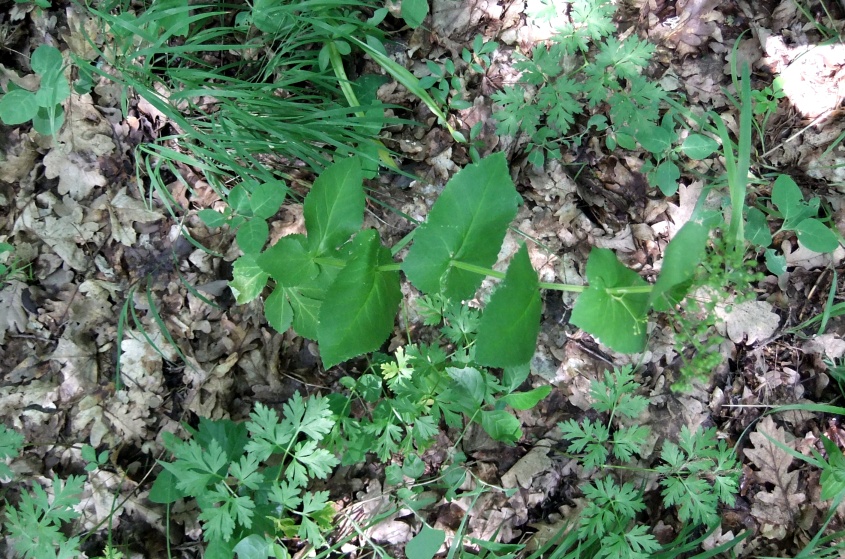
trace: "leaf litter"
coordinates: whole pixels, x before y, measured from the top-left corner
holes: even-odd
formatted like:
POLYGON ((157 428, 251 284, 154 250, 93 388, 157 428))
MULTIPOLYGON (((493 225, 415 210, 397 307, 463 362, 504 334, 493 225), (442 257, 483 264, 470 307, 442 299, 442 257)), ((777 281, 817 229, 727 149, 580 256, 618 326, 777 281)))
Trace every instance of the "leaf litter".
MULTIPOLYGON (((12 136, 0 178, 19 190, 10 197, 15 219, 0 234, 33 248, 33 282, 9 280, 0 291, 0 354, 13 382, 0 390, 0 410, 29 440, 53 440, 60 431, 68 444, 85 441, 118 449, 122 444, 140 448, 130 476, 101 471, 86 482, 86 518, 90 526, 106 517, 114 491, 130 497, 115 518, 139 518, 161 529, 161 516, 135 490, 144 487, 137 472, 150 467, 160 449, 159 430, 177 430, 177 421, 188 411, 204 417, 243 417, 254 397, 285 398, 303 382, 327 387, 332 379, 314 374, 318 360, 312 346, 292 336, 269 333, 256 306, 213 308, 183 286, 225 280, 224 261, 193 254, 169 269, 164 264, 141 275, 125 255, 142 246, 146 256, 138 261, 169 261, 174 225, 160 207, 149 208, 130 182, 111 184, 101 169, 103 158, 114 157, 118 143, 134 144, 128 122, 116 129, 90 97, 73 96, 68 103, 68 122, 51 148, 20 135, 12 136), (177 332, 182 361, 161 333, 142 290, 130 299, 130 277, 149 281, 168 329, 177 332), (125 300, 141 317, 128 325, 118 341, 116 319, 125 300), (113 356, 120 353, 125 389, 116 392, 112 384, 113 356), (36 189, 34 179, 40 167, 49 183, 36 189)), ((540 510, 554 510, 560 520, 577 514, 583 502, 563 495, 564 479, 587 475, 548 450, 560 442, 552 427, 563 417, 581 417, 589 406, 589 381, 611 364, 625 364, 633 358, 610 352, 549 316, 554 303, 546 299, 546 319, 533 369, 555 384, 550 403, 521 414, 531 448, 513 450, 504 458, 500 448, 483 439, 476 448, 478 476, 520 490, 508 500, 489 493, 471 511, 466 498, 451 504, 439 500, 432 509, 435 526, 454 534, 457 518, 469 513, 470 536, 514 540, 530 524, 539 534, 559 520, 542 518, 540 510)), ((681 183, 677 200, 650 201, 640 185, 635 161, 617 160, 599 148, 594 181, 575 183, 565 169, 554 162, 541 171, 514 160, 527 202, 516 214, 521 228, 562 256, 549 263, 542 281, 583 277, 588 246, 612 247, 646 276, 658 268, 667 241, 689 218, 702 183, 681 183)), ((818 345, 765 356, 765 348, 813 283, 791 270, 791 278, 767 278, 769 293, 734 307, 725 317, 725 355, 737 360, 737 374, 792 386, 808 375, 801 359, 814 356, 813 374, 824 374, 824 359, 842 358, 842 324, 816 341, 818 345), (756 360, 767 365, 757 370, 748 364, 756 360)), ((817 483, 784 448, 803 449, 801 438, 815 427, 790 423, 793 434, 767 416, 756 424, 744 451, 751 490, 745 496, 764 540, 783 541, 810 530, 817 483)), ((660 1, 642 12, 653 38, 669 48, 667 63, 680 86, 703 109, 730 109, 722 91, 736 12, 708 2, 686 2, 672 14, 660 1)), ((652 376, 650 399, 663 407, 644 419, 661 437, 675 438, 680 424, 691 426, 717 420, 731 439, 751 417, 722 403, 735 400, 754 405, 758 395, 741 380, 678 397, 667 390, 677 356, 653 346, 643 362, 652 376)), ((544 31, 520 26, 500 6, 434 2, 432 27, 445 43, 461 44, 467 28, 504 32, 503 43, 533 43, 544 31)), ((824 135, 819 121, 803 132, 805 142, 785 142, 770 157, 773 162, 790 162, 818 179, 841 183, 842 145, 826 153, 838 133, 824 135)), ((814 78, 826 76, 831 59, 796 55, 820 51, 786 51, 771 31, 772 42, 741 42, 741 57, 759 67, 814 78)), ((429 168, 427 177, 440 184, 467 162, 460 146, 447 145, 440 134, 403 138, 409 155, 429 168)), ((840 268, 845 251, 820 256, 786 239, 783 243, 787 264, 815 275, 822 268, 840 268)), ((396 516, 367 534, 375 540, 402 547, 420 529, 412 514, 396 516)), ((367 472, 356 472, 348 483, 353 502, 380 501, 382 486, 367 472)), ((771 21, 755 23, 759 39, 764 24, 774 31, 791 27, 798 17, 781 1, 771 21)), ((196 220, 185 223, 190 231, 228 254, 233 237, 207 232, 196 220)), ((87 52, 77 30, 91 22, 75 22, 67 42, 78 55, 87 52)), ((431 206, 425 184, 411 185, 416 208, 431 206)), ((821 193, 843 218, 842 190, 821 193)), ((804 110, 804 118, 824 116, 830 105, 804 110)), ((53 449, 65 462, 79 464, 79 456, 53 449)), ((786 131, 799 131, 778 107, 786 131)), ((840 81, 822 80, 817 83, 839 92, 840 81)), ((149 106, 136 106, 141 119, 155 113, 149 106)), ((752 544, 746 550, 770 550, 766 543, 752 544)), ((656 341, 660 339, 659 325, 650 325, 656 341)), ((417 57, 431 54, 421 43, 417 57)))

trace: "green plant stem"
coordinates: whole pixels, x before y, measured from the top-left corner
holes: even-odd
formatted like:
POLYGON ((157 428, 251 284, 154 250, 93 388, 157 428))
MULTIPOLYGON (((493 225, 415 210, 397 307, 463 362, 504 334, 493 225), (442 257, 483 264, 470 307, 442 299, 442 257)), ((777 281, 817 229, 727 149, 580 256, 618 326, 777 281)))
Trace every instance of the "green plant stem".
MULTIPOLYGON (((334 43, 328 42, 326 45, 329 52, 329 59, 333 70, 338 80, 341 89, 350 107, 357 109, 360 108, 360 103, 351 86, 351 82, 346 75, 340 53, 334 43)), ((380 140, 374 138, 370 141, 376 146, 380 162, 387 167, 395 171, 399 171, 398 167, 385 146, 380 140)), ((360 118, 365 118, 365 112, 358 110, 354 113, 360 118)))
MULTIPOLYGON (((490 269, 459 261, 452 260, 450 264, 454 267, 479 274, 501 279, 505 279, 505 273, 490 269)), ((538 286, 542 289, 581 293, 588 289, 589 285, 578 285, 544 282, 539 282, 538 286)), ((653 288, 650 284, 646 286, 638 286, 611 288, 607 288, 606 292, 611 295, 621 295, 641 293, 650 293, 653 288)))
MULTIPOLYGON (((451 260, 451 265, 456 268, 461 269, 482 275, 501 279, 505 279, 505 273, 475 265, 455 260, 451 260)), ((545 282, 539 282, 538 284, 541 289, 580 293, 588 289, 589 285, 579 285, 545 282)), ((622 295, 644 293, 650 293, 654 287, 650 285, 645 286, 636 286, 612 288, 607 288, 606 292, 611 295, 622 295)), ((401 271, 401 263, 392 263, 394 264, 381 265, 377 268, 379 272, 401 271)), ((336 265, 333 263, 325 262, 329 265, 336 265)), ((323 264, 323 259, 320 259, 319 263, 323 264)), ((326 259, 334 262, 335 259, 326 259)))

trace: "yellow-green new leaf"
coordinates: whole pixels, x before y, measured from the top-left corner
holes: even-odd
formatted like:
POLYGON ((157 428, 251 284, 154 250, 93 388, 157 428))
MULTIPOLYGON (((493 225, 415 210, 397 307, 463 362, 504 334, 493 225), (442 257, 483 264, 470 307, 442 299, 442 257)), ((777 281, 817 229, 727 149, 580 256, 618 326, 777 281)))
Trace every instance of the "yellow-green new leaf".
POLYGON ((381 271, 378 266, 392 264, 391 252, 380 244, 377 231, 370 229, 358 233, 349 251, 352 255, 349 262, 339 273, 328 291, 321 307, 318 328, 318 340, 323 364, 327 368, 350 358, 378 349, 393 330, 394 320, 401 297, 399 274, 395 271, 381 271))
POLYGON ((229 284, 238 304, 243 304, 251 301, 259 295, 265 286, 269 277, 256 262, 254 257, 250 255, 244 255, 237 259, 233 266, 233 278, 229 284))
POLYGON ((540 322, 542 307, 537 275, 531 264, 527 248, 524 244, 515 255, 508 269, 504 282, 493 294, 482 315, 476 342, 476 360, 483 365, 502 368, 515 366, 529 362, 535 351, 540 322))

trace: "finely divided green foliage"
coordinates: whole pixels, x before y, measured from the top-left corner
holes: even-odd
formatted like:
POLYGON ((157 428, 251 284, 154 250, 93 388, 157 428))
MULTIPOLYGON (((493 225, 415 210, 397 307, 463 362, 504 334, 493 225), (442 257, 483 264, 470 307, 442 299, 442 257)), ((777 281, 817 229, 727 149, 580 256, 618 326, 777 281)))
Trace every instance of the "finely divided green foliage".
POLYGON ((203 537, 208 542, 205 557, 232 557, 234 550, 252 548, 273 549, 281 538, 299 537, 317 546, 325 544, 324 534, 331 528, 334 512, 326 491, 310 492, 305 489, 311 479, 325 479, 338 463, 337 458, 322 446, 322 440, 335 426, 327 400, 318 397, 304 399, 297 393, 284 405, 281 419, 276 411, 258 403, 246 423, 237 424, 228 420, 201 420, 199 430, 193 431, 191 440, 183 441, 165 433, 165 445, 173 455, 173 461, 160 461, 164 469, 151 489, 150 500, 160 503, 171 503, 186 497, 194 498, 201 511, 199 518, 203 524, 203 537))
MULTIPOLYGON (((84 476, 70 476, 65 482, 54 475, 52 482, 52 493, 51 497, 38 483, 34 484, 31 491, 21 491, 17 507, 5 502, 5 533, 9 538, 15 555, 27 559, 71 558, 80 556, 80 537, 68 538, 62 531, 63 525, 78 518, 80 514, 73 509, 80 503, 79 497, 82 493, 84 476)), ((17 457, 23 444, 23 437, 17 432, 0 425, 0 481, 7 482, 14 477, 13 473, 5 462, 6 459, 17 457)))
MULTIPOLYGON (((564 439, 569 441, 568 451, 579 456, 585 467, 604 469, 595 480, 580 486, 587 501, 576 531, 577 539, 569 541, 569 549, 579 549, 579 557, 628 557, 634 559, 648 559, 660 546, 647 526, 637 522, 638 513, 645 508, 643 486, 626 481, 619 483, 611 466, 630 464, 635 456, 643 454, 650 431, 645 426, 617 424, 615 420, 624 416, 628 421, 636 419, 648 407, 648 400, 634 393, 641 387, 634 380, 632 368, 627 367, 604 373, 604 379, 591 382, 591 394, 595 411, 607 415, 596 420, 587 419, 580 423, 572 419, 559 424, 564 439)), ((685 426, 681 429, 678 444, 665 440, 661 454, 661 462, 654 470, 660 477, 659 483, 664 506, 676 509, 680 522, 707 528, 717 525, 719 519, 718 508, 722 503, 731 507, 738 489, 737 480, 738 474, 735 453, 721 441, 716 442, 715 429, 693 432, 685 426)))

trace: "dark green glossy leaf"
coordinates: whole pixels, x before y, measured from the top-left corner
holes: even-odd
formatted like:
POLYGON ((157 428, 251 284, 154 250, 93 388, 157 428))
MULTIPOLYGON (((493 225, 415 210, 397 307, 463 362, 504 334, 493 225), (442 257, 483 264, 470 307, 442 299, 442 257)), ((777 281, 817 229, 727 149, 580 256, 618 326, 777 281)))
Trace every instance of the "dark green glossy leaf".
POLYGON ((424 293, 443 293, 446 297, 456 300, 470 299, 483 279, 482 275, 452 267, 452 259, 483 267, 491 267, 495 262, 508 225, 515 216, 519 197, 512 183, 504 154, 497 153, 482 160, 477 164, 468 165, 451 179, 434 205, 426 222, 415 231, 414 243, 402 266, 410 281, 424 293))
POLYGON ((531 264, 527 248, 524 244, 515 255, 509 267, 502 285, 494 292, 482 315, 476 342, 476 360, 483 365, 502 368, 514 366, 529 362, 534 354, 540 322, 542 307, 537 275, 531 264))
POLYGON ((322 360, 326 368, 352 357, 378 349, 392 331, 401 295, 398 272, 378 270, 379 266, 393 263, 390 251, 381 245, 376 230, 368 229, 357 235, 350 250, 351 260, 339 273, 327 293, 320 311, 318 327, 318 338, 322 360))
POLYGON ((317 276, 320 270, 314 260, 314 256, 307 249, 307 239, 302 235, 295 234, 283 237, 272 246, 256 258, 257 263, 280 285, 290 287, 308 284, 317 276))

